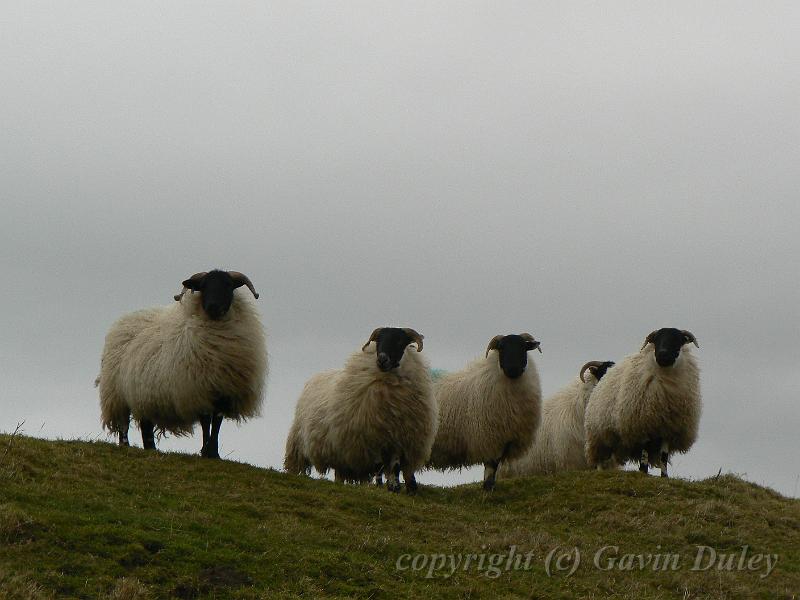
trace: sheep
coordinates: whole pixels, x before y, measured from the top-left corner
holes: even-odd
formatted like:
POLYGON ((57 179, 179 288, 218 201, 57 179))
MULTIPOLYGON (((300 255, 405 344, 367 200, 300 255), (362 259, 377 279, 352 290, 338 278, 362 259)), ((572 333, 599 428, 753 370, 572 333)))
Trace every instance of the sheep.
POLYGON ((400 491, 399 472, 403 473, 407 493, 413 494, 418 488, 414 472, 423 467, 429 455, 436 431, 437 411, 433 396, 430 369, 427 361, 420 353, 423 348, 423 336, 410 328, 381 327, 374 330, 361 350, 352 354, 341 369, 318 373, 307 382, 298 400, 294 420, 287 439, 284 467, 287 472, 310 474, 312 465, 321 474, 333 468, 336 482, 367 481, 384 471, 387 476, 387 489, 392 492, 400 491), (416 352, 405 351, 411 343, 416 343, 416 352))
POLYGON ((649 334, 639 352, 626 357, 597 384, 586 412, 586 456, 589 466, 601 468, 611 459, 621 464, 639 459, 641 472, 647 473, 651 465, 660 467, 662 477, 668 477, 668 465, 670 453, 688 451, 696 439, 701 411, 701 400, 698 365, 690 349, 684 347, 691 343, 700 348, 692 332, 671 328, 662 328, 649 334), (657 454, 658 460, 650 461, 657 454))
POLYGON ((597 383, 614 364, 610 361, 592 361, 586 363, 581 369, 578 377, 543 402, 541 424, 535 440, 527 452, 517 460, 505 463, 498 471, 498 477, 505 478, 552 473, 564 470, 579 470, 588 468, 585 456, 584 414, 592 392, 597 383), (590 375, 584 380, 584 375, 587 371, 590 375))
POLYGON ((102 426, 108 431, 119 436, 119 446, 129 446, 128 432, 131 415, 138 422, 145 449, 155 449, 155 430, 181 435, 191 434, 197 420, 201 423, 203 438, 201 456, 219 459, 218 438, 223 418, 244 421, 259 414, 268 368, 265 335, 254 304, 238 288, 246 285, 256 300, 259 296, 248 277, 236 271, 213 270, 196 274, 182 282, 183 291, 174 297, 176 303, 137 311, 124 316, 114 323, 107 334, 101 360, 101 372, 94 384, 99 387, 102 426))
POLYGON ((485 356, 474 361, 459 371, 443 375, 434 385, 434 392, 439 408, 439 427, 428 464, 429 468, 443 470, 460 468, 480 463, 484 465, 483 488, 488 491, 494 490, 497 468, 502 462, 515 459, 523 454, 532 442, 540 422, 541 389, 538 372, 533 362, 528 363, 527 351, 537 349, 541 352, 540 344, 529 332, 518 335, 497 335, 489 342, 485 356))

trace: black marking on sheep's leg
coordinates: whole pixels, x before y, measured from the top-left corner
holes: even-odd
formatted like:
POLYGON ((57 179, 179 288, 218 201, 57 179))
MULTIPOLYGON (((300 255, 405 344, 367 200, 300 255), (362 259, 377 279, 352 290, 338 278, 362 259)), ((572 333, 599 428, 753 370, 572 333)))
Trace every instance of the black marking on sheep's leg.
POLYGON ((399 467, 398 460, 392 455, 390 451, 384 451, 382 454, 382 458, 384 466, 384 470, 387 480, 387 490, 390 492, 395 493, 400 491, 401 487, 399 480, 399 467))
POLYGON ((122 447, 127 447, 130 445, 128 435, 128 428, 127 427, 123 430, 119 430, 119 440, 118 444, 122 447))
POLYGON ((669 457, 667 452, 661 452, 661 477, 668 478, 668 461, 669 457))
POLYGON ((639 470, 643 473, 647 474, 649 471, 649 456, 648 451, 643 449, 641 455, 640 459, 639 470))
POLYGON ((499 460, 491 460, 484 463, 484 474, 483 489, 486 491, 491 491, 495 489, 496 476, 496 472, 499 465, 499 460))
POLYGON ((143 419, 138 423, 141 431, 144 449, 155 449, 154 424, 148 420, 143 419))
POLYGON ((223 414, 216 413, 211 420, 211 427, 208 442, 203 446, 203 450, 201 451, 201 455, 207 458, 218 459, 220 458, 218 447, 218 442, 219 432, 223 418, 223 414))

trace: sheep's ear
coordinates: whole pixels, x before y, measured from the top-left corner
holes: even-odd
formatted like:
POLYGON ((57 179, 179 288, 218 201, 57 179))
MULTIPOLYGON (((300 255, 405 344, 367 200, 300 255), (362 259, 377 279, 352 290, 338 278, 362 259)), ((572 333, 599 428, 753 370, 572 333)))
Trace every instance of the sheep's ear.
POLYGON ((682 332, 685 338, 685 343, 693 343, 699 349, 699 345, 695 337, 690 331, 686 330, 682 330, 682 332))
POLYGON ((541 343, 538 341, 528 341, 526 345, 527 350, 530 351, 538 349, 541 354, 541 348, 541 343))
POLYGON ((542 352, 540 346, 541 342, 537 341, 531 334, 526 332, 521 334, 521 336, 526 342, 526 347, 527 351, 532 351, 530 350, 538 349, 540 353, 542 352))
POLYGON ((194 291, 198 291, 202 289, 205 279, 207 272, 201 272, 193 275, 187 279, 182 282, 183 287, 194 291))

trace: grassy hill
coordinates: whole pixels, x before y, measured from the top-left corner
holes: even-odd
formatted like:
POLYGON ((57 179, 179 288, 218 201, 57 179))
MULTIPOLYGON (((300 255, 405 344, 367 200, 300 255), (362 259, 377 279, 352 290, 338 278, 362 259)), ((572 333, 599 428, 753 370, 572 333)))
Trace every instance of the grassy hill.
MULTIPOLYGON (((475 484, 446 489, 423 487, 417 496, 394 495, 370 486, 341 486, 231 462, 209 461, 186 455, 150 453, 103 443, 55 442, 0 434, 0 598, 287 598, 292 597, 437 598, 794 598, 800 595, 800 502, 728 475, 697 482, 646 477, 635 472, 566 474, 499 483, 496 492, 487 495, 475 484), (723 569, 692 570, 700 547, 711 547, 723 569), (778 554, 777 565, 767 577, 766 554, 778 554), (581 563, 572 571, 576 546, 581 563), (467 553, 477 555, 463 568, 467 553)), ((699 568, 711 563, 711 550, 701 550, 699 568)))

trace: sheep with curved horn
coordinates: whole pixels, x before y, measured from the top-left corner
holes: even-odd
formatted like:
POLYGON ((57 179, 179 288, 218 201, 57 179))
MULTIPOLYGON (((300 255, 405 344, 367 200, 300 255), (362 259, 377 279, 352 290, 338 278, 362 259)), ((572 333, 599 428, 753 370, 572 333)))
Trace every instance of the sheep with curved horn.
POLYGON ((518 335, 497 335, 490 340, 484 357, 474 361, 460 371, 446 374, 434 383, 434 392, 439 408, 439 428, 427 467, 441 470, 456 469, 476 464, 484 464, 483 488, 488 491, 494 489, 497 469, 504 461, 515 459, 526 451, 534 439, 540 420, 541 388, 536 365, 528 359, 527 352, 537 349, 541 352, 540 344, 529 332, 518 335))
POLYGON ((690 331, 671 328, 663 328, 651 332, 646 338, 640 351, 625 358, 597 384, 586 412, 586 457, 590 466, 602 467, 612 459, 621 464, 638 459, 640 471, 647 473, 651 465, 660 467, 662 476, 667 478, 670 453, 686 453, 696 440, 702 406, 698 367, 696 359, 687 344, 700 348, 696 338, 690 331))
POLYGON ((201 422, 203 437, 202 456, 219 459, 218 442, 219 430, 224 417, 242 422, 259 414, 268 368, 265 336, 255 305, 238 289, 245 285, 256 299, 258 295, 249 277, 235 271, 213 270, 194 274, 182 282, 183 290, 172 305, 142 310, 123 316, 112 326, 107 335, 101 361, 101 372, 95 383, 99 388, 102 424, 108 430, 119 435, 119 445, 128 445, 128 431, 131 416, 139 423, 145 449, 155 449, 155 429, 180 435, 191 434, 196 422, 201 422))
POLYGON ((321 474, 333 468, 336 481, 367 481, 383 472, 387 475, 389 492, 400 491, 399 472, 403 474, 407 493, 414 493, 417 488, 415 472, 424 465, 429 455, 436 431, 437 413, 431 385, 430 367, 422 354, 423 336, 411 328, 380 327, 374 330, 360 351, 353 353, 342 368, 317 374, 307 382, 298 401, 293 422, 287 439, 284 466, 287 472, 310 474, 312 465, 321 474), (416 344, 416 351, 406 351, 411 344, 416 344))

